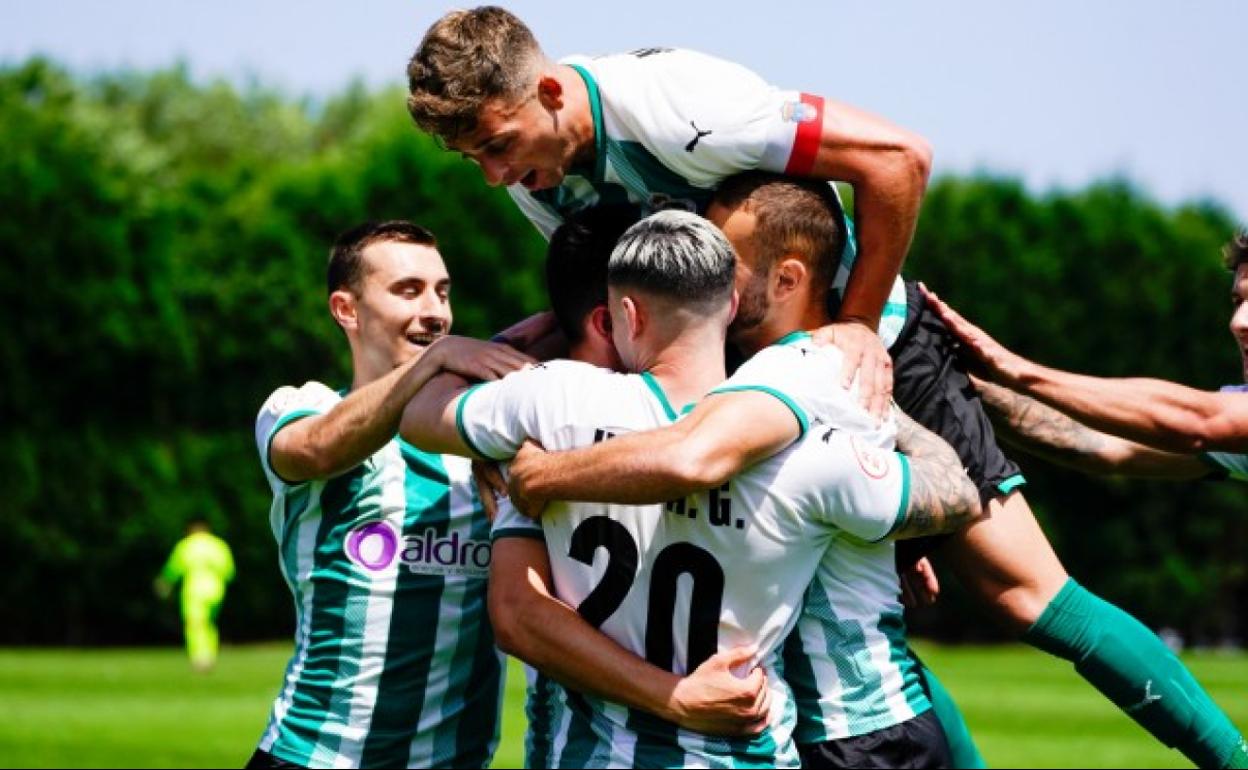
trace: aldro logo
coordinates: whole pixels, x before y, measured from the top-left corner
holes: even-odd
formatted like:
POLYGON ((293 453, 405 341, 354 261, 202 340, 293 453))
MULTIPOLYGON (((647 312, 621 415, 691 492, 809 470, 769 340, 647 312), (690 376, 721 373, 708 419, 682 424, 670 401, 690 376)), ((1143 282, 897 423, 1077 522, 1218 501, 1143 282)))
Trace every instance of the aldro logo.
POLYGON ((377 520, 355 526, 344 542, 344 551, 351 562, 371 572, 385 572, 397 561, 411 573, 435 575, 457 575, 484 578, 488 577, 492 548, 490 541, 477 541, 463 537, 458 531, 442 537, 431 527, 419 535, 400 536, 398 530, 387 521, 377 520))

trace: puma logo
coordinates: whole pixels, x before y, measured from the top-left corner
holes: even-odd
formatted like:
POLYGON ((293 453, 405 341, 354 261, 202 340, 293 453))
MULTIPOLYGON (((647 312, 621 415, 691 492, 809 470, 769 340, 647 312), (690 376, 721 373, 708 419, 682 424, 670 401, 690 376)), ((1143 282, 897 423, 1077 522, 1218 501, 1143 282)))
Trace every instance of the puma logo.
POLYGON ((1162 700, 1162 695, 1153 695, 1151 692, 1152 679, 1146 683, 1144 698, 1138 703, 1125 709, 1126 713, 1133 713, 1142 709, 1155 702, 1162 700))
POLYGON ((690 120, 690 124, 696 133, 696 135, 685 147, 685 151, 691 154, 702 137, 709 135, 714 132, 710 130, 706 131, 699 130, 694 122, 690 120))
POLYGON ((836 427, 831 427, 822 437, 822 441, 829 444, 833 436, 838 430, 836 427))

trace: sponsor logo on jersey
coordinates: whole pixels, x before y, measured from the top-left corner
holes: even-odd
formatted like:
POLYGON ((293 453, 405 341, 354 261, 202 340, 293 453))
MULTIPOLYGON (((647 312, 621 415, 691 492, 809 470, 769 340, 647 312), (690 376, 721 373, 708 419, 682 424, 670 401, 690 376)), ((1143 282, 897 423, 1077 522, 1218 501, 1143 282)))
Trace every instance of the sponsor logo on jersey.
POLYGON ((857 436, 851 436, 851 445, 864 473, 872 479, 883 479, 889 474, 888 454, 884 451, 873 447, 865 446, 860 442, 857 436))
POLYGON ((353 563, 367 570, 377 572, 384 571, 390 567, 398 550, 399 534, 392 525, 385 521, 378 520, 359 525, 349 533, 344 544, 345 553, 353 563))
POLYGON ((783 104, 781 110, 782 118, 784 121, 797 123, 807 123, 818 119, 818 109, 813 105, 805 103, 801 101, 790 101, 783 104))
POLYGON ((438 575, 458 575, 484 578, 488 576, 493 546, 488 540, 478 541, 463 537, 458 531, 442 537, 432 528, 426 529, 423 534, 400 537, 394 526, 385 521, 372 521, 358 526, 350 532, 344 545, 345 553, 353 563, 371 572, 384 572, 397 561, 411 573, 438 575))

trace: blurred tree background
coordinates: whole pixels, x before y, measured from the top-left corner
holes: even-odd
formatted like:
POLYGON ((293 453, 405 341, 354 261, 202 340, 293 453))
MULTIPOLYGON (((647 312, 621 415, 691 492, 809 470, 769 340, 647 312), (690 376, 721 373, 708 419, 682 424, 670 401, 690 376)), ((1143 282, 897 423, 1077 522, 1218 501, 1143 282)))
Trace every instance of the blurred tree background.
MULTIPOLYGON (((544 305, 541 239, 499 190, 487 188, 473 166, 439 149, 411 125, 400 91, 353 87, 324 103, 301 102, 263 88, 195 83, 185 69, 79 78, 43 59, 0 70, 0 301, 10 312, 10 332, 0 336, 0 476, 10 484, 0 508, 6 528, 0 553, 10 572, 0 588, 5 614, 0 643, 135 643, 178 639, 177 611, 154 598, 150 582, 189 519, 204 516, 234 547, 239 573, 222 611, 223 636, 233 641, 288 635, 293 617, 268 527, 269 496, 250 433, 258 406, 280 384, 348 381, 347 345, 325 311, 324 262, 335 234, 365 219, 408 218, 436 231, 454 278, 455 331, 482 336, 544 305)), ((928 193, 907 273, 922 279, 1008 344, 1046 363, 1106 376, 1148 374, 1208 388, 1239 380, 1238 357, 1226 333, 1228 279, 1217 252, 1234 227, 1227 212, 1211 203, 1164 210, 1124 182, 1108 182, 1080 192, 1033 195, 1014 180, 986 177, 938 180, 928 193)), ((1020 457, 1031 483, 1028 495, 1068 567, 1086 585, 1156 626, 1171 626, 1200 641, 1243 638, 1248 630, 1248 518, 1242 515, 1242 489, 1230 484, 1169 485, 1089 479, 1020 457)), ((921 629, 949 638, 989 638, 996 634, 951 587, 947 602, 918 618, 921 629)))

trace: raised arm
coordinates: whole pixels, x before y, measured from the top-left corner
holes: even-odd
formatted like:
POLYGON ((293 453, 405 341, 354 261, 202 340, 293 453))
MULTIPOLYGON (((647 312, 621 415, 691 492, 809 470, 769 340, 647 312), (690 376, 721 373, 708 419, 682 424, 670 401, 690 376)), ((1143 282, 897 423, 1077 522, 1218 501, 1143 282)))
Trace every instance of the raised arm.
POLYGON ((495 541, 492 557, 488 610, 500 649, 534 666, 569 688, 648 712, 693 731, 721 735, 757 734, 766 724, 770 696, 762 670, 756 669, 744 678, 737 678, 730 669, 748 661, 753 651, 744 648, 715 655, 690 675, 683 678, 651 664, 622 647, 586 622, 578 613, 551 594, 548 556, 542 541, 525 537, 502 537, 495 541))
POLYGON ((931 167, 932 150, 924 139, 883 119, 843 103, 825 100, 821 139, 808 175, 823 179, 848 181, 854 188, 854 220, 860 253, 846 286, 835 325, 820 331, 819 339, 837 344, 845 353, 844 382, 846 386, 861 367, 860 389, 869 411, 880 416, 886 413, 892 390, 892 361, 877 334, 883 308, 910 246, 931 167))
POLYGON ((400 418, 407 403, 431 378, 444 368, 482 379, 494 379, 531 361, 529 357, 506 346, 459 337, 447 337, 436 341, 416 358, 377 380, 354 391, 323 415, 315 415, 290 423, 274 436, 269 449, 271 466, 285 481, 296 482, 335 476, 357 466, 392 439, 399 430, 400 418))
POLYGON ((891 539, 901 539, 953 532, 983 516, 979 492, 964 470, 955 450, 938 436, 899 411, 898 416, 897 449, 909 458, 911 473, 910 497, 902 521, 893 531, 891 539))
POLYGON ((1049 406, 998 384, 975 380, 982 399, 1002 439, 1026 451, 1060 465, 1091 474, 1116 474, 1140 477, 1181 480, 1201 478, 1210 474, 1212 468, 1195 455, 1168 452, 1094 430, 1049 406))
POLYGON ((1072 373, 1039 365, 1012 352, 959 314, 929 291, 928 300, 950 329, 965 343, 966 349, 984 365, 993 380, 1054 407, 1093 429, 1168 451, 1186 453, 1207 451, 1248 452, 1248 394, 1206 392, 1163 380, 1143 378, 1100 378, 1072 373))
POLYGON ((546 452, 527 444, 510 465, 510 490, 512 501, 527 515, 537 515, 549 500, 613 502, 627 504, 646 504, 662 502, 721 485, 738 472, 781 451, 800 436, 801 427, 790 408, 771 395, 756 391, 739 391, 713 395, 703 400, 686 418, 665 428, 616 437, 589 447, 563 452, 546 452))

